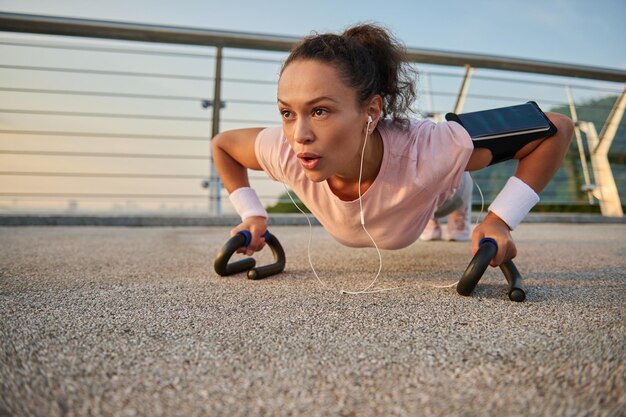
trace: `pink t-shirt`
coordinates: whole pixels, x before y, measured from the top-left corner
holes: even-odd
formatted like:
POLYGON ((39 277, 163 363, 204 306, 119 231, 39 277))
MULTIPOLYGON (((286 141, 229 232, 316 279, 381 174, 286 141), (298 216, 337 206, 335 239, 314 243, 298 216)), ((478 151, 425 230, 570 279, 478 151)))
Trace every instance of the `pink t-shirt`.
MULTIPOLYGON (((382 137, 384 148, 383 158, 379 173, 369 188, 362 196, 365 226, 381 249, 398 249, 408 246, 417 240, 437 207, 457 189, 473 148, 471 138, 462 126, 454 122, 411 121, 409 128, 405 130, 388 120, 383 120, 376 126, 382 137)), ((255 151, 260 165, 272 178, 289 186, 325 228, 338 242, 350 247, 371 247, 372 243, 360 224, 359 201, 343 201, 334 194, 326 181, 317 183, 309 180, 285 138, 281 127, 262 130, 256 138, 255 151)))

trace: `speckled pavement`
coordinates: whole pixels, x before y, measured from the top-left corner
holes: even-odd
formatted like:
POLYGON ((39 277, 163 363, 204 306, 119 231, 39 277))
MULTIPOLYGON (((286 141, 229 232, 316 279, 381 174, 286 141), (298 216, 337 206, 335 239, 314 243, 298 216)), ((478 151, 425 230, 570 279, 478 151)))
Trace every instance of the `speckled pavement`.
MULTIPOLYGON (((455 283, 470 260, 470 243, 420 242, 400 251, 384 251, 384 269, 377 288, 404 286, 399 290, 355 296, 324 289, 309 270, 306 248, 308 227, 275 225, 272 230, 286 248, 288 264, 285 273, 260 281, 248 281, 244 276, 218 277, 212 269, 213 258, 228 236, 229 227, 0 227, 0 416, 576 416, 622 416, 626 414, 626 301, 626 224, 524 224, 514 233, 519 253, 516 263, 525 280, 527 301, 515 304, 506 298, 506 283, 499 270, 490 268, 471 297, 461 297, 454 290, 428 287, 455 283)), ((313 229, 312 258, 320 277, 332 288, 359 289, 369 284, 379 266, 375 250, 342 248, 317 227, 313 229)), ((268 250, 256 256, 262 264, 271 260, 268 250)))

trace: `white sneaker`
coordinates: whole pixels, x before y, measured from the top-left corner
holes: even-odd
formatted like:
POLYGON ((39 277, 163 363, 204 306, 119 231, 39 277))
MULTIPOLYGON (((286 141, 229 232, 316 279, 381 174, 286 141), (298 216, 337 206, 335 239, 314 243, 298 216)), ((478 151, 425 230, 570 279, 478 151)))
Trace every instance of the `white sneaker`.
POLYGON ((466 207, 452 212, 448 216, 446 240, 457 241, 467 241, 471 239, 471 205, 467 205, 466 207))
POLYGON ((441 240, 442 236, 442 232, 441 227, 439 221, 435 218, 431 218, 428 222, 426 226, 419 239, 423 241, 441 240))

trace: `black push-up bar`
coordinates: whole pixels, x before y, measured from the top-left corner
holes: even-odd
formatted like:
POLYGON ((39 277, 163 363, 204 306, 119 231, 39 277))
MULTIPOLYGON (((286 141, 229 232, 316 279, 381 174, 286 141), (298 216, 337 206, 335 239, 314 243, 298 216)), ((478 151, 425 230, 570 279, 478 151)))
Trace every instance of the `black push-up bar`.
MULTIPOLYGON (((465 296, 469 296, 476 286, 483 275, 487 267, 497 252, 497 244, 495 240, 491 238, 481 238, 479 249, 469 264, 456 288, 458 293, 465 296)), ((525 300, 526 294, 522 287, 522 278, 512 260, 499 265, 509 285, 508 292, 509 299, 512 301, 521 302, 525 300)))
POLYGON ((285 267, 286 260, 284 251, 278 239, 267 230, 263 235, 274 256, 274 263, 254 268, 257 262, 252 257, 229 263, 231 257, 239 248, 249 246, 251 239, 251 235, 249 231, 245 230, 239 232, 228 240, 216 257, 214 264, 215 270, 220 276, 226 276, 246 271, 248 279, 258 280, 282 272, 285 267))

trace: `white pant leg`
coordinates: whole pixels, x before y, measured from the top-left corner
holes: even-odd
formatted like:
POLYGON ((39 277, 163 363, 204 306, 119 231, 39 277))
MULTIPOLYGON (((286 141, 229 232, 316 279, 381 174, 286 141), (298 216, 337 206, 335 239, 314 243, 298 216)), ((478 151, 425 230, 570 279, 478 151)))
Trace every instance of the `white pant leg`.
POLYGON ((457 210, 466 210, 468 206, 471 208, 473 181, 469 173, 470 172, 464 172, 459 186, 451 196, 438 207, 434 214, 435 218, 443 217, 457 210))

